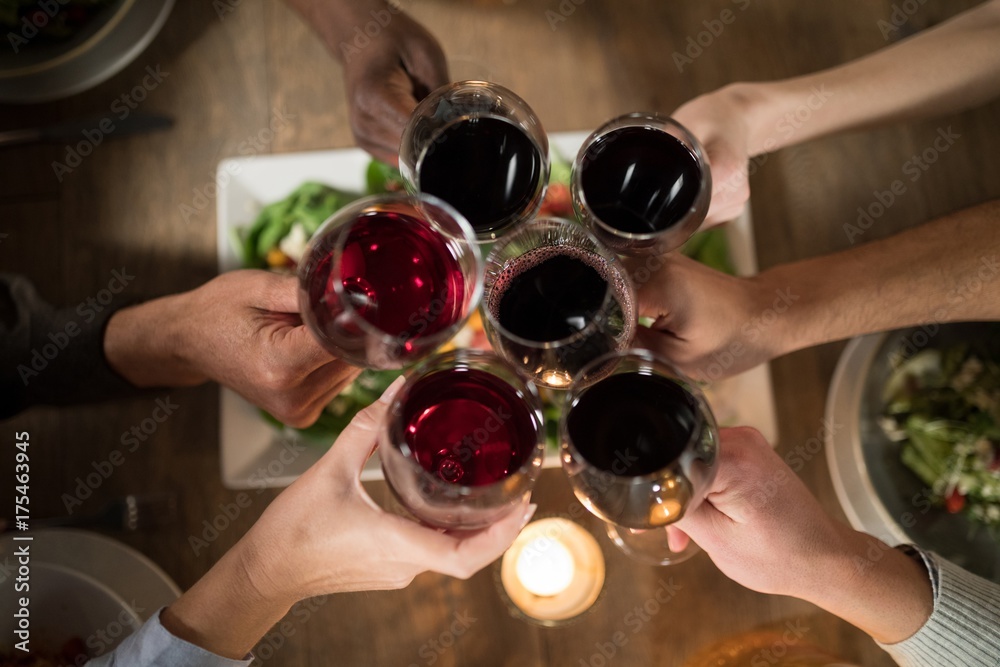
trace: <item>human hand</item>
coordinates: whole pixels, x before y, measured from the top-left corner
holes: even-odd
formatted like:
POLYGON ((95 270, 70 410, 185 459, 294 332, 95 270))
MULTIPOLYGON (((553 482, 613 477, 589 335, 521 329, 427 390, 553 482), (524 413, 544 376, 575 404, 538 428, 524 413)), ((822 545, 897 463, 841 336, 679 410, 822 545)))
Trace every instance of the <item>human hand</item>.
POLYGON ((297 278, 263 271, 245 270, 226 273, 187 293, 169 296, 119 311, 110 319, 105 335, 105 354, 112 368, 136 386, 193 386, 211 379, 230 388, 285 423, 297 427, 309 426, 326 406, 360 371, 335 357, 321 347, 299 318, 297 278))
MULTIPOLYGON (((808 600, 861 628, 878 640, 890 644, 911 636, 929 617, 933 604, 927 571, 904 554, 831 518, 792 470, 785 464, 756 430, 749 428, 720 429, 720 452, 716 477, 703 503, 671 527, 694 540, 726 576, 753 590, 765 593, 788 595, 808 600)), ((672 545, 683 546, 683 541, 672 540, 672 545)))
MULTIPOLYGON (((784 349, 771 317, 779 318, 796 296, 790 292, 769 291, 759 277, 749 278, 731 276, 708 267, 679 253, 671 253, 662 257, 626 261, 630 269, 637 261, 649 277, 637 287, 639 314, 654 320, 650 328, 640 328, 637 337, 638 345, 658 353, 692 378, 699 380, 714 380, 741 372, 780 354, 784 349)), ((630 272, 638 276, 639 270, 630 272)))
POLYGON ((752 155, 749 143, 751 132, 743 88, 735 86, 728 86, 690 100, 673 112, 672 117, 683 125, 700 141, 706 152, 712 176, 712 192, 709 209, 703 226, 708 227, 734 219, 739 216, 749 199, 750 191, 748 176, 749 159, 752 155))
POLYGON ((357 414, 325 456, 274 501, 245 539, 257 546, 247 570, 258 574, 263 597, 295 601, 307 596, 363 590, 404 589, 420 572, 431 571, 466 579, 496 559, 506 550, 535 509, 521 504, 485 530, 470 532, 443 532, 382 510, 366 493, 360 482, 360 472, 376 445, 377 435, 390 403, 403 382, 399 378, 376 403, 357 414))
MULTIPOLYGON (((347 36, 341 43, 345 79, 347 87, 352 130, 359 145, 384 162, 397 165, 402 132, 419 100, 449 81, 445 56, 435 37, 421 25, 400 10, 380 9, 388 18, 388 23, 362 47, 357 47, 347 36)), ((358 9, 356 25, 362 25, 371 20, 371 12, 358 9)))
POLYGON ((376 446, 377 432, 391 402, 403 381, 399 378, 383 395, 379 401, 357 414, 328 452, 314 465, 273 501, 253 527, 205 576, 161 614, 161 622, 172 634, 221 656, 242 659, 254 645, 297 601, 309 597, 353 591, 405 588, 418 573, 433 571, 465 579, 500 556, 534 512, 534 506, 520 506, 482 532, 448 534, 383 511, 369 498, 360 481, 360 472, 376 446))

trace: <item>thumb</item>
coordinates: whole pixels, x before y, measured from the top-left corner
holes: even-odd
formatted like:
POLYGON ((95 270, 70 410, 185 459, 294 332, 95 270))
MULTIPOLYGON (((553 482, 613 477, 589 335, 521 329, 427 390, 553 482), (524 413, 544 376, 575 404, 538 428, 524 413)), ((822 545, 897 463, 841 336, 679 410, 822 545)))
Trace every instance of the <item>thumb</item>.
POLYGON ((384 420, 390 405, 404 382, 404 377, 399 377, 391 384, 377 401, 359 412, 355 416, 335 441, 324 459, 325 464, 334 467, 338 474, 355 479, 376 447, 378 431, 384 420))

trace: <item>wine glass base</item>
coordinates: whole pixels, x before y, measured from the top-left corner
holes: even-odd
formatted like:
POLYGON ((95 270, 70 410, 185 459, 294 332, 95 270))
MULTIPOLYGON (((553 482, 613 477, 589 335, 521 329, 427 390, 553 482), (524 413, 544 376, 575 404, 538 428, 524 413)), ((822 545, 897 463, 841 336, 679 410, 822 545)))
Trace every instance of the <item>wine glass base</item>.
POLYGON ((668 532, 666 527, 654 529, 639 530, 620 527, 610 524, 606 524, 607 534, 611 541, 622 551, 634 560, 652 565, 661 566, 674 565, 684 561, 701 552, 700 548, 693 541, 688 539, 684 548, 677 550, 672 549, 668 539, 668 532))

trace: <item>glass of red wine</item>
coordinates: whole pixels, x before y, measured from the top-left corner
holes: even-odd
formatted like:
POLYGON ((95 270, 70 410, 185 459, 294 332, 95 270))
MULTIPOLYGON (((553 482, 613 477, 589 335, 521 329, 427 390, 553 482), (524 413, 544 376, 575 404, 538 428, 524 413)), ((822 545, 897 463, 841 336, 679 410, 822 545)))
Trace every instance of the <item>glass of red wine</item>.
POLYGON ((606 522, 609 536, 621 550, 640 561, 660 565, 675 564, 698 552, 697 545, 667 527, 697 507, 703 500, 715 476, 719 439, 714 416, 699 388, 667 362, 643 349, 612 353, 580 372, 560 421, 562 463, 577 498, 591 512, 606 522), (587 376, 596 371, 600 376, 596 382, 587 382, 587 376), (610 373, 602 366, 610 362, 615 366, 610 373))
POLYGON ((573 166, 572 185, 574 207, 578 215, 607 246, 621 255, 662 254, 678 248, 698 229, 707 214, 712 190, 710 169, 701 144, 687 129, 672 119, 654 114, 632 113, 611 120, 591 134, 580 149, 573 166))
MULTIPOLYGON (((539 218, 506 236, 493 247, 487 258, 483 306, 484 329, 494 349, 533 382, 550 388, 565 389, 582 368, 597 358, 630 345, 636 330, 635 298, 633 286, 619 259, 581 225, 560 218, 539 218)), ((597 375, 595 370, 589 377, 592 381, 597 375)))
POLYGON ((464 81, 447 85, 434 91, 418 104, 404 130, 400 151, 399 167, 408 191, 432 194, 448 202, 467 218, 481 241, 489 243, 520 222, 534 215, 542 203, 549 175, 548 139, 538 118, 524 100, 500 85, 482 81, 464 81))
POLYGON ((527 498, 540 472, 544 455, 545 436, 541 402, 536 389, 492 353, 475 350, 457 350, 432 357, 407 373, 405 383, 395 397, 379 435, 379 452, 385 477, 396 498, 407 511, 428 526, 454 530, 474 530, 489 526, 527 498))
POLYGON ((300 303, 303 320, 320 343, 334 355, 358 366, 381 369, 398 368, 423 359, 454 335, 477 306, 482 293, 483 265, 470 224, 451 206, 433 196, 396 194, 363 198, 338 211, 322 225, 310 241, 298 270, 300 303))

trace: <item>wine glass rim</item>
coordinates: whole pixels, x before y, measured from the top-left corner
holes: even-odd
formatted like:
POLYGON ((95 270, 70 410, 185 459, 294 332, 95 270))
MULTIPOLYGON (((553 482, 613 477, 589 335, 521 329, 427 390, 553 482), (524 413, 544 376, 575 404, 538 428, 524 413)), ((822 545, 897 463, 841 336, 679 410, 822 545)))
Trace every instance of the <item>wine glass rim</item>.
MULTIPOLYGON (((321 225, 314 238, 318 238, 325 227, 340 214, 349 213, 352 217, 350 221, 343 223, 350 227, 358 222, 361 213, 374 205, 395 203, 410 204, 421 221, 425 222, 448 243, 452 239, 469 244, 475 267, 473 290, 468 300, 467 313, 453 324, 438 332, 421 338, 423 342, 430 345, 429 349, 434 349, 457 333, 464 325, 471 313, 475 311, 482 297, 484 282, 484 261, 477 244, 471 241, 475 238, 475 233, 466 219, 448 203, 428 193, 389 193, 369 196, 356 200, 344 208, 337 211, 321 225), (464 238, 445 233, 439 227, 439 223, 424 211, 422 204, 429 204, 440 209, 458 225, 464 238)), ((349 233, 341 235, 333 249, 334 261, 330 271, 338 273, 333 283, 334 293, 353 323, 360 327, 366 334, 374 336, 384 342, 401 341, 401 335, 393 335, 376 326, 365 319, 345 296, 343 281, 339 273, 340 261, 349 233)))
MULTIPOLYGON (((552 341, 538 341, 522 337, 512 332, 500 322, 499 318, 493 314, 488 302, 489 294, 484 294, 481 308, 491 326, 509 340, 524 347, 543 350, 559 348, 585 339, 594 333, 598 326, 603 324, 609 301, 617 301, 611 281, 614 277, 608 276, 606 292, 599 312, 600 316, 590 320, 583 328, 565 337, 552 341)), ((616 271, 624 284, 626 290, 634 291, 630 276, 623 268, 618 257, 612 252, 589 230, 581 224, 555 216, 536 217, 527 224, 534 226, 550 224, 554 227, 570 225, 584 233, 595 246, 594 252, 607 262, 610 271, 616 271)), ((489 265, 489 258, 504 249, 515 239, 518 231, 505 236, 494 245, 484 263, 489 265)), ((561 242, 536 246, 527 252, 531 252, 545 247, 576 246, 561 242)), ((504 263, 503 271, 509 262, 516 258, 504 263)))
POLYGON ((711 189, 711 178, 705 152, 699 140, 683 125, 671 117, 655 112, 631 112, 616 117, 604 123, 590 134, 584 141, 579 150, 572 166, 571 182, 572 198, 577 215, 582 219, 590 221, 612 236, 627 241, 654 241, 687 224, 699 208, 700 200, 705 197, 704 191, 711 189), (672 224, 659 231, 638 233, 621 230, 605 222, 588 206, 582 182, 582 165, 590 148, 598 141, 613 132, 631 127, 647 129, 663 132, 679 140, 697 161, 701 175, 699 193, 683 216, 672 224), (664 126, 674 129, 682 136, 677 137, 666 130, 664 126))
MULTIPOLYGON (((591 384, 581 382, 587 373, 603 364, 616 359, 623 361, 627 359, 635 359, 647 363, 654 374, 672 381, 693 397, 708 427, 715 433, 718 429, 714 415, 708 402, 700 388, 671 362, 651 351, 639 348, 631 348, 624 350, 607 353, 589 363, 575 375, 565 398, 559 421, 559 431, 561 438, 561 446, 569 450, 570 457, 583 462, 595 469, 596 465, 580 452, 569 435, 568 418, 576 402, 590 389, 616 374, 614 370, 607 376, 591 384), (677 377, 669 377, 657 372, 657 365, 665 368, 677 377)), ((618 475, 609 471, 615 477, 633 484, 652 482, 662 478, 664 472, 674 469, 680 459, 679 457, 655 471, 641 475, 618 475)), ((680 452, 688 451, 701 435, 701 431, 694 429, 680 452)), ((566 457, 561 457, 564 465, 568 463, 566 457)))
POLYGON ((516 474, 529 474, 535 466, 534 460, 544 456, 546 442, 544 417, 540 395, 533 383, 523 380, 514 368, 494 352, 475 349, 457 348, 450 351, 433 355, 403 372, 404 383, 395 396, 387 411, 382 430, 387 436, 387 446, 396 450, 413 470, 422 478, 442 488, 453 490, 453 496, 485 495, 495 489, 500 488, 516 474), (535 426, 536 442, 519 467, 502 478, 489 484, 473 486, 446 482, 427 470, 418 460, 404 438, 397 439, 392 436, 393 426, 401 416, 402 408, 409 391, 416 382, 435 373, 459 368, 455 366, 426 372, 435 363, 458 361, 481 362, 487 366, 486 372, 491 373, 513 388, 518 395, 523 397, 535 426), (503 368, 521 386, 515 386, 506 378, 494 373, 490 366, 503 368))
MULTIPOLYGON (((550 149, 547 136, 536 114, 524 100, 504 86, 485 81, 467 81, 449 85, 448 90, 471 88, 470 84, 507 94, 514 100, 514 106, 520 107, 537 127, 537 132, 528 131, 523 122, 505 114, 490 110, 472 110, 452 118, 436 129, 421 148, 412 166, 412 174, 409 168, 401 170, 404 186, 410 194, 422 194, 421 173, 424 161, 438 143, 437 139, 446 131, 462 123, 487 118, 507 123, 522 133, 530 143, 538 159, 538 175, 529 201, 535 202, 530 208, 513 214, 482 234, 473 228, 475 243, 482 245, 493 243, 525 221, 531 219, 541 207, 548 184, 551 167, 550 149)), ((419 115, 415 110, 404 132, 403 144, 407 143, 408 135, 413 131, 410 125, 419 115)), ((430 95, 421 104, 430 100, 430 95)))

